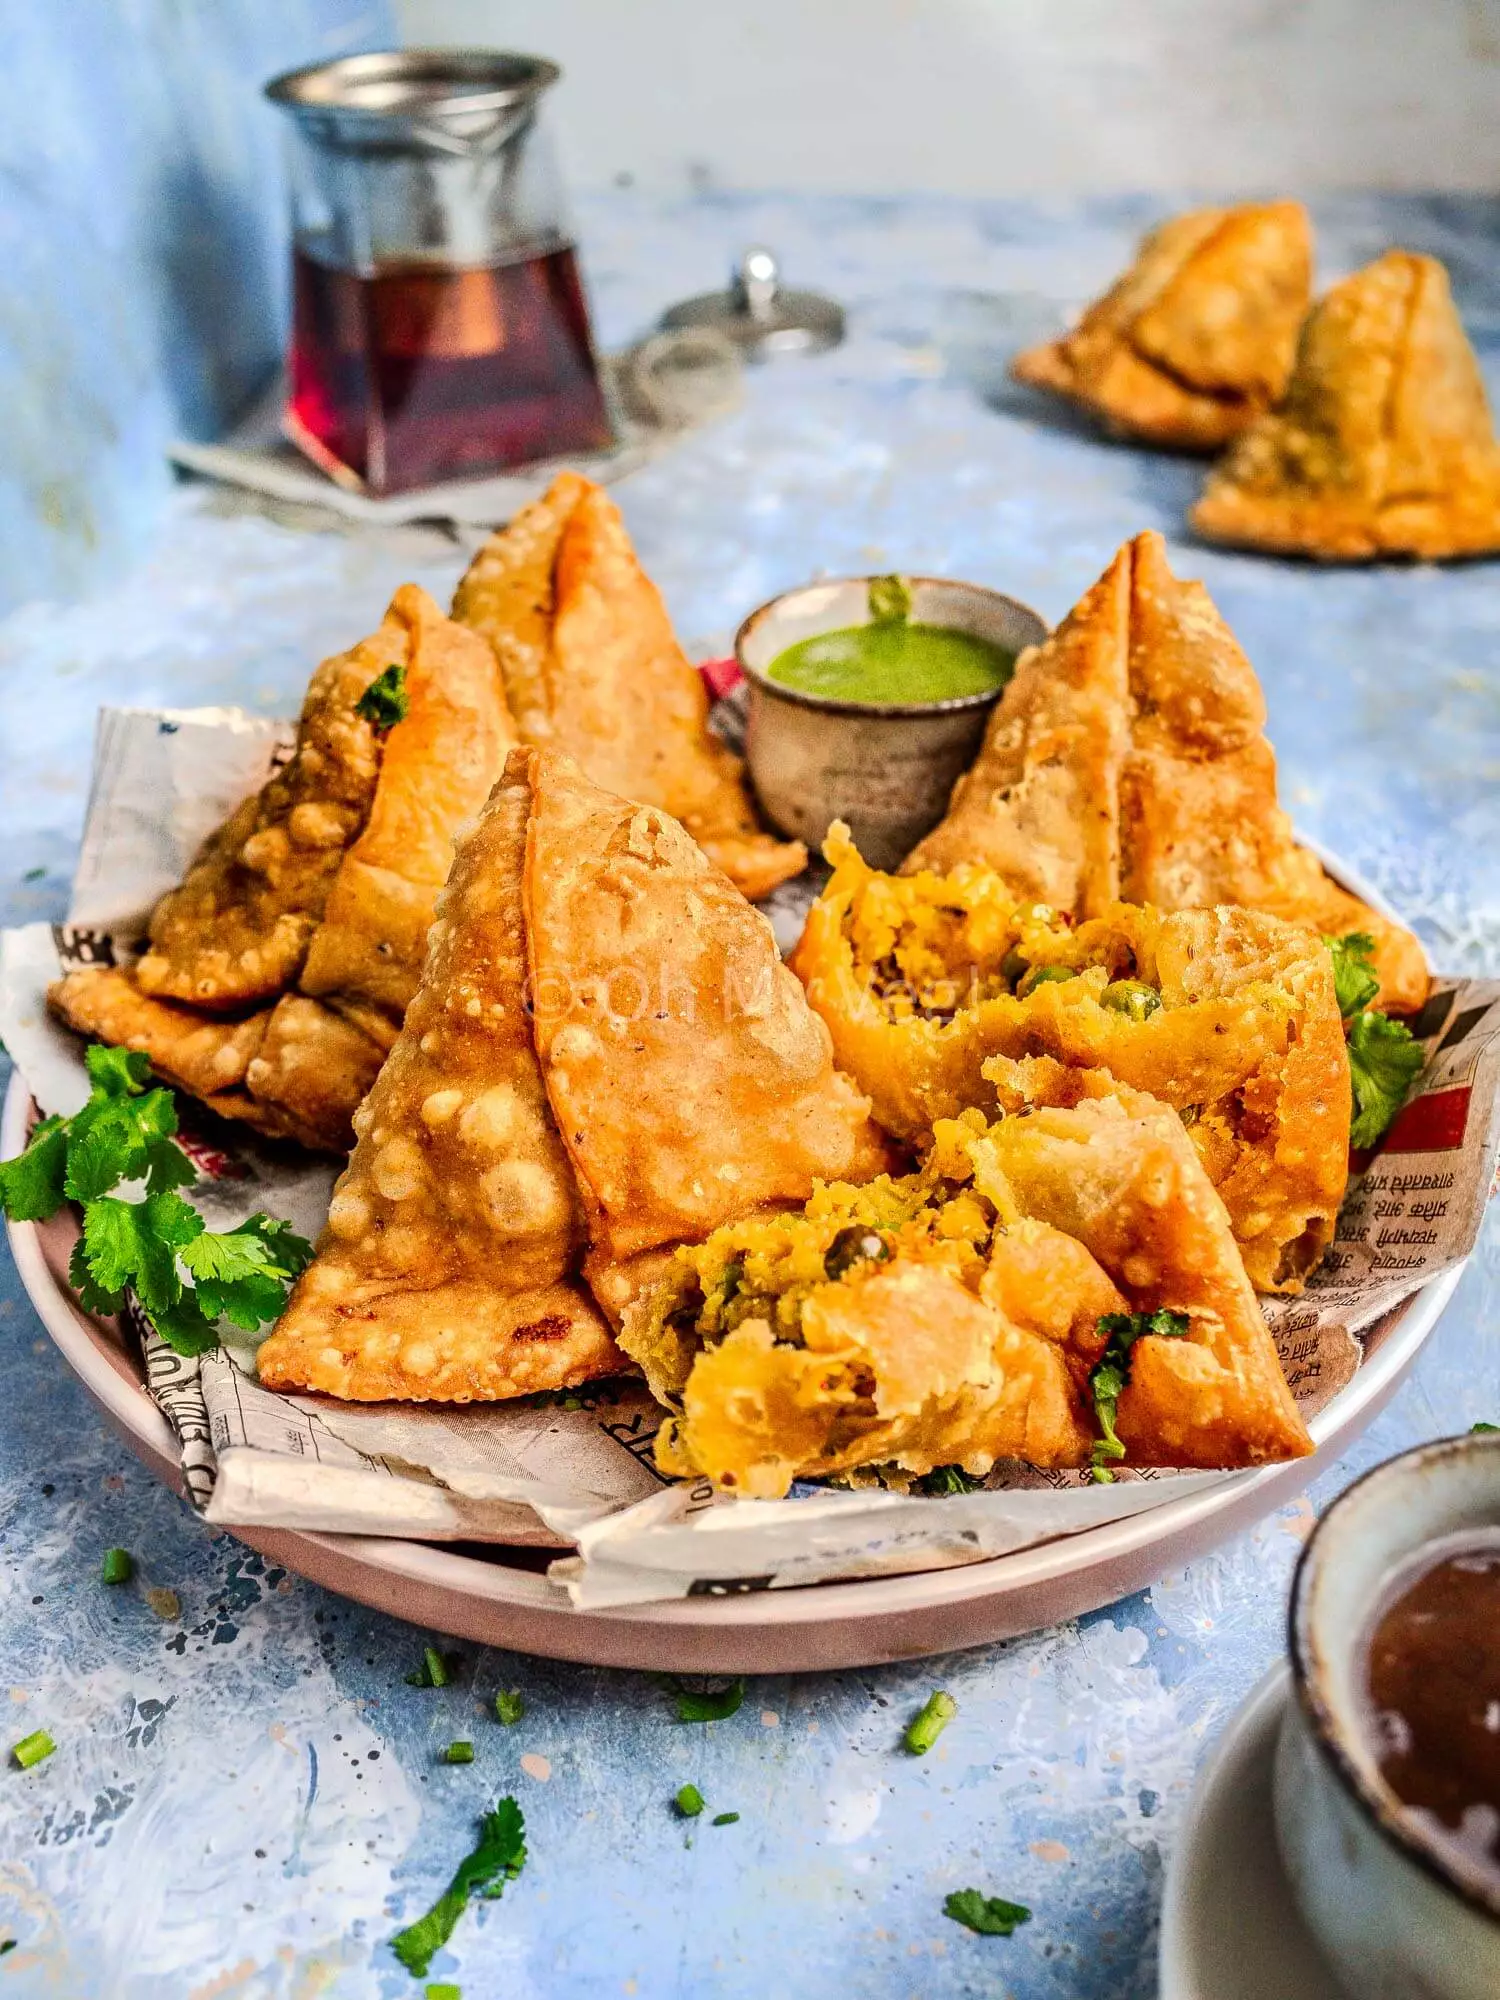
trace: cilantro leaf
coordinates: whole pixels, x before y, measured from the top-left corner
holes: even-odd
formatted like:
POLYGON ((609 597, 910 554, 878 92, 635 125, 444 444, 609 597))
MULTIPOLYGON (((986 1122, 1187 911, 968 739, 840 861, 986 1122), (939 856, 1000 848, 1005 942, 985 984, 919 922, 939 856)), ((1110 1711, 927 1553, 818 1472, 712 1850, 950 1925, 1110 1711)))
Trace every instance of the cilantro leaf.
POLYGON ((406 717, 409 711, 409 696, 405 685, 406 671, 404 664, 393 663, 387 666, 366 689, 356 704, 356 713, 372 724, 378 734, 383 735, 406 717))
POLYGON ((1127 1451, 1115 1428, 1119 1400, 1130 1378, 1131 1352, 1136 1340, 1148 1334, 1166 1338, 1185 1338, 1190 1332, 1189 1316, 1163 1308, 1147 1313, 1104 1314, 1098 1320, 1098 1331, 1106 1335, 1106 1346, 1089 1379, 1101 1435, 1092 1450, 1096 1476, 1103 1474, 1105 1460, 1124 1460, 1127 1451))
POLYGON ((146 1054, 103 1044, 92 1044, 85 1051, 85 1069, 96 1092, 105 1097, 117 1098, 140 1094, 150 1076, 150 1061, 146 1054))
POLYGON ((919 1492, 932 1496, 968 1494, 984 1487, 984 1479, 969 1474, 958 1464, 949 1464, 935 1468, 916 1482, 919 1492))
POLYGON ((290 1226, 256 1214, 237 1230, 223 1233, 205 1232, 184 1247, 180 1259, 193 1279, 197 1301, 208 1320, 226 1318, 243 1330, 254 1331, 263 1322, 278 1317, 284 1305, 286 1282, 300 1272, 312 1255, 311 1245, 291 1231, 290 1226))
POLYGON ((1018 1926, 1031 1920, 1032 1912, 1028 1907, 999 1898, 986 1896, 977 1889, 970 1888, 949 1893, 942 1905, 947 1916, 980 1935, 1011 1936, 1018 1926))
POLYGON ((85 1207, 83 1237, 87 1267, 94 1281, 106 1292, 117 1293, 130 1286, 149 1315, 171 1309, 182 1298, 183 1284, 177 1269, 177 1250, 204 1231, 203 1219, 173 1191, 134 1204, 112 1197, 90 1201, 85 1207))
POLYGON ((1362 1149, 1374 1146, 1392 1124, 1425 1062, 1424 1051, 1407 1026, 1375 1010, 1358 1014, 1349 1026, 1348 1047, 1354 1103, 1350 1134, 1351 1145, 1362 1149))
POLYGON ((716 1690, 697 1690, 686 1687, 681 1681, 668 1680, 667 1685, 675 1695, 677 1718, 680 1722, 706 1722, 726 1719, 736 1713, 744 1700, 745 1686, 743 1677, 738 1677, 723 1688, 716 1690))
POLYGON ((505 1883, 519 1875, 527 1857, 523 1815, 514 1798, 507 1795, 482 1819, 479 1844, 460 1864, 447 1890, 422 1917, 391 1939, 392 1952, 415 1979, 424 1977, 436 1952, 447 1943, 474 1890, 483 1890, 489 1898, 501 1894, 505 1883))
MULTIPOLYGON (((73 1199, 86 1202, 108 1193, 122 1181, 134 1179, 145 1173, 178 1129, 172 1093, 160 1088, 145 1094, 114 1094, 97 1086, 88 1103, 69 1121, 66 1192, 73 1199)), ((127 1054, 123 1051, 100 1051, 107 1054, 127 1054)))
POLYGON ((177 1353, 191 1357, 210 1352, 220 1344, 215 1322, 204 1314, 193 1291, 185 1291, 175 1304, 148 1309, 148 1317, 158 1333, 177 1353))
POLYGON ((57 1115, 42 1120, 34 1129, 26 1147, 17 1157, 0 1164, 0 1210, 15 1221, 41 1221, 49 1219, 62 1205, 66 1197, 65 1187, 67 1140, 66 1122, 57 1115))
POLYGON ((1325 935, 1324 940, 1333 961, 1335 992, 1341 1015, 1346 1021, 1366 1008, 1379 991, 1379 978, 1373 966, 1374 939, 1370 934, 1356 931, 1341 937, 1325 935))
POLYGON ((1471 1434, 1500 1434, 1500 1425, 1480 1420, 1471 1425, 1471 1434))
POLYGON ((81 1235, 75 1242, 70 1257, 68 1275, 83 1311, 104 1316, 115 1316, 123 1310, 125 1303, 124 1290, 108 1290, 98 1284, 89 1268, 85 1238, 81 1235))

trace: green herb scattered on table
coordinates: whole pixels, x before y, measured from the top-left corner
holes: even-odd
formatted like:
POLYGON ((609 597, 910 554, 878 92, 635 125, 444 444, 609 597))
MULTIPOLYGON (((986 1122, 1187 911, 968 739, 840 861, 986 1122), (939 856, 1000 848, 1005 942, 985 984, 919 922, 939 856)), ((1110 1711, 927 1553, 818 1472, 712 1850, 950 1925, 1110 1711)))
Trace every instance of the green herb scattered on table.
POLYGON ((258 1213, 226 1233, 207 1230, 200 1214, 175 1190, 193 1183, 197 1173, 175 1137, 179 1124, 171 1091, 146 1087, 151 1072, 145 1055, 95 1044, 84 1054, 91 1090, 87 1104, 69 1118, 49 1117, 36 1127, 24 1152, 0 1166, 0 1207, 13 1220, 46 1221, 70 1199, 83 1207, 83 1229, 70 1261, 69 1278, 85 1311, 117 1315, 132 1291, 155 1330, 179 1353, 196 1356, 217 1347, 220 1318, 248 1332, 280 1316, 290 1284, 312 1258, 312 1247, 285 1223, 258 1213), (143 1197, 130 1201, 114 1193, 122 1184, 143 1182, 143 1197))
POLYGON ((723 1826, 739 1822, 740 1817, 739 1812, 725 1812, 715 1816, 711 1822, 712 1826, 723 1826))
POLYGON ((5 1955, 17 1948, 18 1940, 8 1937, 0 1940, 0 1957, 5 1955))
POLYGON ((1358 1014, 1349 1025, 1348 1042, 1354 1109, 1350 1132, 1351 1145, 1362 1149, 1374 1146, 1391 1126, 1425 1061, 1423 1049, 1406 1025, 1374 1010, 1358 1014))
POLYGON ((958 1712, 956 1700, 944 1690, 934 1690, 922 1708, 909 1724, 902 1739, 905 1749, 913 1755, 926 1755, 958 1712))
POLYGON ((405 1676, 406 1684, 417 1687, 440 1688, 448 1685, 451 1677, 449 1660, 435 1648, 429 1646, 424 1649, 423 1663, 415 1671, 405 1676))
POLYGON ((56 1752, 56 1743, 47 1731, 38 1729, 14 1744, 11 1754, 16 1764, 23 1769, 31 1768, 56 1752))
POLYGON ((695 1818, 703 1812, 705 1805, 704 1799, 698 1788, 690 1782, 682 1786, 674 1798, 674 1805, 680 1816, 687 1818, 695 1818))
POLYGON ((1093 1447, 1094 1477, 1105 1484, 1114 1478, 1103 1462, 1124 1460, 1127 1451, 1115 1428, 1119 1400, 1130 1378, 1131 1352, 1136 1340, 1147 1334, 1165 1338, 1186 1338, 1190 1329, 1189 1316, 1162 1308, 1149 1313, 1101 1315, 1097 1329, 1106 1336, 1106 1348, 1088 1378, 1101 1435, 1093 1447))
POLYGON ((101 1564, 101 1581, 107 1585, 121 1585, 131 1581, 135 1573, 135 1563, 129 1552, 122 1548, 115 1547, 105 1551, 101 1564))
POLYGON ((366 689, 356 704, 356 713, 372 724, 378 734, 383 735, 406 717, 409 711, 409 696, 406 686, 406 667, 402 664, 393 663, 387 666, 366 689))
POLYGON ((507 1795, 481 1821, 481 1838, 473 1851, 463 1859, 444 1893, 423 1916, 391 1939, 393 1953, 414 1978, 425 1978, 433 1955, 447 1943, 473 1892, 481 1891, 488 1900, 500 1896, 506 1883, 519 1876, 527 1857, 523 1815, 514 1798, 507 1795))
POLYGON ((520 1690, 502 1691, 496 1693, 494 1700, 495 1713, 500 1723, 508 1727, 519 1723, 525 1713, 525 1702, 520 1690))
POLYGON ((687 1688, 679 1681, 669 1681, 668 1685, 675 1697, 677 1719, 681 1722, 708 1722, 726 1719, 737 1712, 744 1699, 745 1681, 741 1676, 719 1690, 698 1690, 687 1688))
POLYGON ((1476 1434, 1495 1433, 1500 1435, 1500 1426, 1486 1421, 1478 1421, 1471 1426, 1471 1433, 1476 1434))
POLYGON ((999 1898, 986 1896, 977 1889, 970 1888, 949 1893, 944 1902, 944 1914, 979 1935, 1010 1936, 1020 1924, 1030 1921, 1032 1913, 1028 1907, 999 1898))
POLYGON ((440 1753, 440 1761, 449 1765, 464 1765, 474 1762, 474 1747, 471 1741, 463 1740, 455 1740, 446 1746, 440 1753))
POLYGON ((424 1993, 424 2000, 462 2000, 461 1988, 457 1985, 446 1981, 441 1983, 427 1983, 424 1993))

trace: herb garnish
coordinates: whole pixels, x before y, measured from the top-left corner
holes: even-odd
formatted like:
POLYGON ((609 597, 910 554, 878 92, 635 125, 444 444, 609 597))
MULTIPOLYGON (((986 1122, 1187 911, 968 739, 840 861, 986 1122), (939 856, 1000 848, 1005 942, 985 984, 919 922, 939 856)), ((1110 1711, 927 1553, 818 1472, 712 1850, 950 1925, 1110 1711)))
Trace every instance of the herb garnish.
POLYGON ((404 1677, 406 1684, 417 1687, 440 1688, 448 1685, 451 1677, 450 1669, 454 1656, 445 1656, 433 1647, 424 1648, 423 1663, 413 1672, 404 1677))
POLYGON ((679 1681, 669 1679, 665 1684, 675 1695, 677 1719, 681 1722, 708 1722, 726 1719, 737 1712, 744 1698, 745 1684, 743 1677, 739 1677, 720 1690, 698 1690, 687 1688, 679 1681))
POLYGON ((740 1813, 730 1811, 716 1815, 710 1823, 714 1826, 723 1826, 739 1822, 740 1813))
POLYGON ((1363 1149, 1375 1145, 1394 1121, 1425 1061, 1423 1049, 1406 1025, 1374 1010, 1358 1014, 1349 1025, 1348 1046, 1354 1107, 1350 1131, 1350 1145, 1363 1149))
POLYGON ((394 663, 387 666, 366 689, 356 704, 356 714, 371 723, 379 735, 383 735, 406 717, 409 711, 409 697, 406 687, 406 669, 404 665, 394 663))
POLYGON ((1030 1921, 1032 1913, 1028 1907, 999 1898, 986 1896, 977 1889, 970 1888, 949 1893, 942 1908, 948 1917, 981 1935, 1010 1936, 1020 1924, 1030 1921))
POLYGON ((106 1550, 101 1563, 101 1581, 107 1585, 120 1585, 131 1581, 135 1572, 134 1561, 128 1551, 118 1547, 106 1550))
POLYGON ((704 1811, 705 1801, 700 1790, 691 1782, 682 1786, 674 1798, 674 1805, 680 1816, 687 1818, 695 1818, 704 1811))
POLYGON ((1336 999, 1341 1014, 1346 1021, 1366 1008, 1379 991, 1379 978, 1373 964, 1375 941, 1371 934, 1355 931, 1340 937, 1324 935, 1324 942, 1332 957, 1336 999))
POLYGON ((220 1344, 216 1321, 225 1318, 248 1332, 281 1315, 289 1285, 311 1259, 313 1248, 284 1222, 257 1213, 229 1232, 208 1231, 199 1213, 175 1191, 195 1181, 197 1172, 174 1136, 179 1128, 173 1095, 163 1088, 146 1089, 151 1067, 143 1054, 95 1044, 84 1055, 92 1092, 86 1104, 69 1118, 48 1117, 36 1127, 24 1152, 0 1166, 0 1208, 14 1220, 45 1221, 70 1199, 83 1205, 83 1230, 72 1254, 68 1275, 85 1311, 118 1314, 132 1291, 153 1328, 179 1353, 199 1356, 220 1344), (144 1181, 144 1197, 130 1202, 113 1193, 122 1183, 144 1181))
POLYGON ((1119 1399, 1130 1378, 1131 1350, 1136 1340, 1149 1334, 1165 1338, 1185 1338, 1191 1329, 1188 1315, 1160 1308, 1150 1313, 1103 1314, 1097 1322, 1098 1330, 1106 1336, 1106 1348, 1088 1378, 1101 1434, 1093 1449, 1094 1478, 1104 1484, 1114 1479, 1103 1462, 1124 1460, 1127 1451, 1115 1428, 1119 1399))
POLYGON ((424 1990, 424 2000, 462 2000, 461 1988, 455 1984, 447 1982, 428 1983, 424 1990))
POLYGON ((525 1714, 525 1702, 520 1690, 497 1691, 494 1700, 494 1707, 497 1718, 501 1724, 508 1727, 517 1724, 525 1714))
POLYGON ((1500 1425, 1478 1420, 1471 1427, 1471 1434, 1484 1434, 1489 1433, 1500 1434, 1500 1425))
POLYGON ((439 1761, 448 1765, 465 1765, 474 1762, 474 1747, 471 1741, 456 1739, 439 1752, 439 1761))
POLYGON ((487 1900, 500 1896, 506 1883, 519 1875, 527 1857, 523 1815, 514 1798, 507 1795, 482 1819, 479 1844, 460 1864, 447 1890, 422 1917, 391 1939, 392 1952, 415 1978, 424 1978, 434 1954, 447 1943, 474 1890, 482 1890, 487 1900))
POLYGON ((967 1494, 983 1488, 984 1478, 971 1475, 956 1463, 935 1468, 916 1482, 919 1492, 933 1496, 967 1494))
POLYGON ((958 1706, 954 1698, 945 1691, 935 1690, 908 1726, 902 1738, 903 1746, 913 1755, 923 1755, 932 1748, 943 1731, 958 1713, 958 1706))
POLYGON ((13 1745, 11 1754, 18 1766, 23 1769, 31 1768, 56 1752, 56 1744, 48 1731, 38 1729, 13 1745))

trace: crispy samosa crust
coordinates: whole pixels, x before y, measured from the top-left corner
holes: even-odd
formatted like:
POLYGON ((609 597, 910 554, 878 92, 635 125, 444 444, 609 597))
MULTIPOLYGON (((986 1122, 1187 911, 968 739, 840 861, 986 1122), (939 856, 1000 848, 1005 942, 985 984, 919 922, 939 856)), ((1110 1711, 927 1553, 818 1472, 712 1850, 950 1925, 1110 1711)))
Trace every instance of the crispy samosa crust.
POLYGON ((779 1497, 793 1480, 876 1466, 915 1476, 949 1464, 983 1476, 1000 1457, 1060 1468, 1087 1465, 1100 1438, 1090 1379, 1109 1339, 1109 1314, 1164 1311, 1186 1315, 1185 1338, 1148 1334, 1136 1341, 1116 1428, 1135 1464, 1236 1466, 1302 1455, 1311 1449, 1237 1254, 1224 1211, 1173 1112, 1096 1074, 1057 1072, 1056 1102, 989 1127, 976 1111, 937 1127, 928 1169, 902 1180, 820 1188, 800 1214, 756 1218, 721 1230, 697 1249, 683 1250, 660 1282, 628 1310, 620 1339, 673 1414, 657 1439, 660 1468, 754 1497, 779 1497))
POLYGON ((1187 451, 1216 451, 1279 399, 1291 370, 1299 328, 1310 299, 1312 246, 1309 218, 1299 202, 1195 210, 1163 222, 1143 239, 1132 266, 1065 336, 1015 356, 1011 372, 1020 381, 1056 392, 1094 413, 1114 435, 1187 451))
POLYGON ((318 1390, 348 1399, 495 1400, 575 1384, 623 1366, 603 1319, 572 1273, 582 1246, 584 1218, 565 1151, 550 1115, 527 1012, 522 870, 531 805, 530 757, 514 757, 481 819, 460 847, 440 908, 421 985, 375 1087, 355 1117, 358 1143, 336 1190, 318 1252, 259 1357, 259 1376, 272 1387, 318 1390))
POLYGON ((1500 551, 1500 451, 1480 370, 1451 297, 1447 273, 1436 259, 1395 249, 1332 288, 1304 325, 1284 402, 1249 428, 1210 475, 1188 519, 1197 531, 1211 540, 1337 562, 1405 555, 1434 560, 1500 551))
POLYGON ((516 738, 490 650, 478 636, 443 616, 427 594, 410 584, 398 590, 378 634, 318 669, 310 688, 293 758, 206 843, 182 887, 161 900, 151 922, 152 948, 132 971, 75 973, 52 989, 53 1010, 77 1030, 144 1051, 165 1079, 262 1132, 340 1154, 352 1144, 351 1117, 390 1048, 419 979, 427 933, 458 827, 480 810, 516 738), (407 713, 382 734, 357 714, 358 699, 391 664, 403 667, 407 713), (337 842, 315 845, 319 826, 339 829, 337 842))
POLYGON ((792 962, 833 1036, 835 1059, 870 1096, 877 1119, 901 1138, 918 1143, 934 1121, 967 1109, 1028 1102, 1015 1065, 1034 1055, 1101 1071, 1161 1099, 1191 1121, 1191 1135, 1227 1208, 1252 1280, 1260 1290, 1297 1291, 1330 1240, 1347 1178, 1350 1073, 1329 953, 1309 930, 1239 907, 1164 913, 1119 903, 1074 928, 1039 907, 1015 903, 999 877, 969 866, 947 875, 882 876, 866 868, 840 827, 826 846, 836 872, 810 915, 792 962))
POLYGON ((948 814, 908 857, 902 871, 948 873, 967 863, 1001 874, 1020 897, 1036 897, 1077 919, 1097 915, 1118 899, 1169 910, 1235 903, 1341 935, 1356 929, 1374 937, 1381 1006, 1404 1012, 1420 1008, 1430 984, 1424 953, 1415 937, 1333 883, 1315 857, 1299 846, 1277 801, 1274 753, 1264 736, 1265 704, 1255 673, 1201 584, 1172 576, 1160 535, 1148 531, 1129 543, 1044 645, 1024 655, 992 718, 976 762, 955 786, 948 814))
POLYGON ((806 850, 798 843, 780 842, 758 829, 739 760, 711 735, 703 681, 678 644, 659 593, 639 564, 618 509, 602 490, 577 474, 563 473, 545 495, 483 546, 457 588, 453 616, 485 636, 495 650, 522 741, 569 754, 593 782, 641 804, 657 807, 677 818, 743 894, 757 899, 806 866, 806 850))
POLYGON ((816 1179, 877 1173, 885 1163, 884 1143, 870 1121, 868 1100, 834 1069, 828 1033, 779 955, 770 925, 665 812, 619 798, 586 781, 571 760, 542 751, 533 760, 534 803, 527 836, 525 899, 536 1039, 552 1109, 584 1194, 594 1252, 591 1270, 666 1244, 699 1240, 720 1224, 769 1201, 804 1200, 816 1179))

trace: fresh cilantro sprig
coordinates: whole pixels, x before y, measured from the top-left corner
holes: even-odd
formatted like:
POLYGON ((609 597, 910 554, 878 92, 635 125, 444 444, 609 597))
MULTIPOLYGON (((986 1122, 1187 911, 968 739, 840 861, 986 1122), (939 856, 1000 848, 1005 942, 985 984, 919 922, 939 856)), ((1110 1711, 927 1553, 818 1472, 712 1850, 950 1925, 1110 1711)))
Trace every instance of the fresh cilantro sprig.
POLYGON ((1325 935, 1324 940, 1333 962, 1335 993, 1341 1015, 1346 1021, 1366 1008, 1379 991, 1379 978, 1373 963, 1375 940, 1370 934, 1356 931, 1340 937, 1325 935))
POLYGON ((916 1482, 919 1491, 929 1496, 943 1496, 967 1494, 981 1489, 985 1483, 983 1478, 969 1474, 958 1464, 947 1464, 935 1468, 916 1482))
POLYGON ((506 1883, 517 1878, 527 1859, 523 1813, 512 1796, 506 1796, 482 1818, 480 1840, 472 1852, 461 1861, 446 1891, 423 1916, 391 1939, 393 1953, 414 1978, 424 1978, 434 1955, 447 1943, 474 1890, 481 1891, 488 1900, 500 1896, 506 1883))
POLYGON ((408 716, 410 699, 406 686, 406 669, 404 664, 394 663, 387 666, 366 689, 356 704, 356 713, 372 724, 378 735, 383 735, 408 716))
POLYGON ((1093 1448, 1094 1479, 1106 1484, 1114 1479, 1105 1462, 1124 1460, 1127 1451, 1115 1428, 1119 1400, 1130 1378, 1131 1352, 1137 1339, 1149 1334, 1165 1338, 1185 1338, 1190 1332, 1189 1316, 1165 1308, 1146 1313, 1105 1314, 1098 1319, 1098 1330, 1106 1336, 1106 1348, 1088 1378, 1101 1435, 1093 1448))
POLYGON ((952 1892, 945 1898, 943 1908, 946 1915, 977 1934, 1008 1937, 1021 1925, 1031 1920, 1032 1912, 1028 1907, 999 1898, 985 1896, 981 1890, 970 1888, 952 1892))
POLYGON ((196 1356, 218 1345, 220 1319, 249 1332, 281 1314, 288 1287, 310 1260, 312 1247, 285 1223, 258 1213, 226 1233, 208 1230, 201 1215, 176 1191, 197 1179, 195 1169, 176 1139, 178 1120, 171 1091, 147 1086, 151 1069, 144 1054, 94 1044, 84 1054, 91 1090, 87 1103, 72 1116, 43 1119, 22 1154, 0 1165, 0 1207, 13 1220, 44 1221, 71 1199, 83 1207, 83 1228, 70 1259, 69 1277, 85 1311, 118 1314, 132 1292, 157 1332, 180 1353, 196 1356), (114 1190, 144 1182, 141 1198, 128 1200, 114 1190))
POLYGON ((1405 1024, 1377 1011, 1364 1011, 1349 1024, 1348 1045, 1354 1108, 1350 1131, 1351 1146, 1362 1149, 1374 1146, 1388 1129, 1404 1103, 1425 1061, 1423 1048, 1405 1024))

